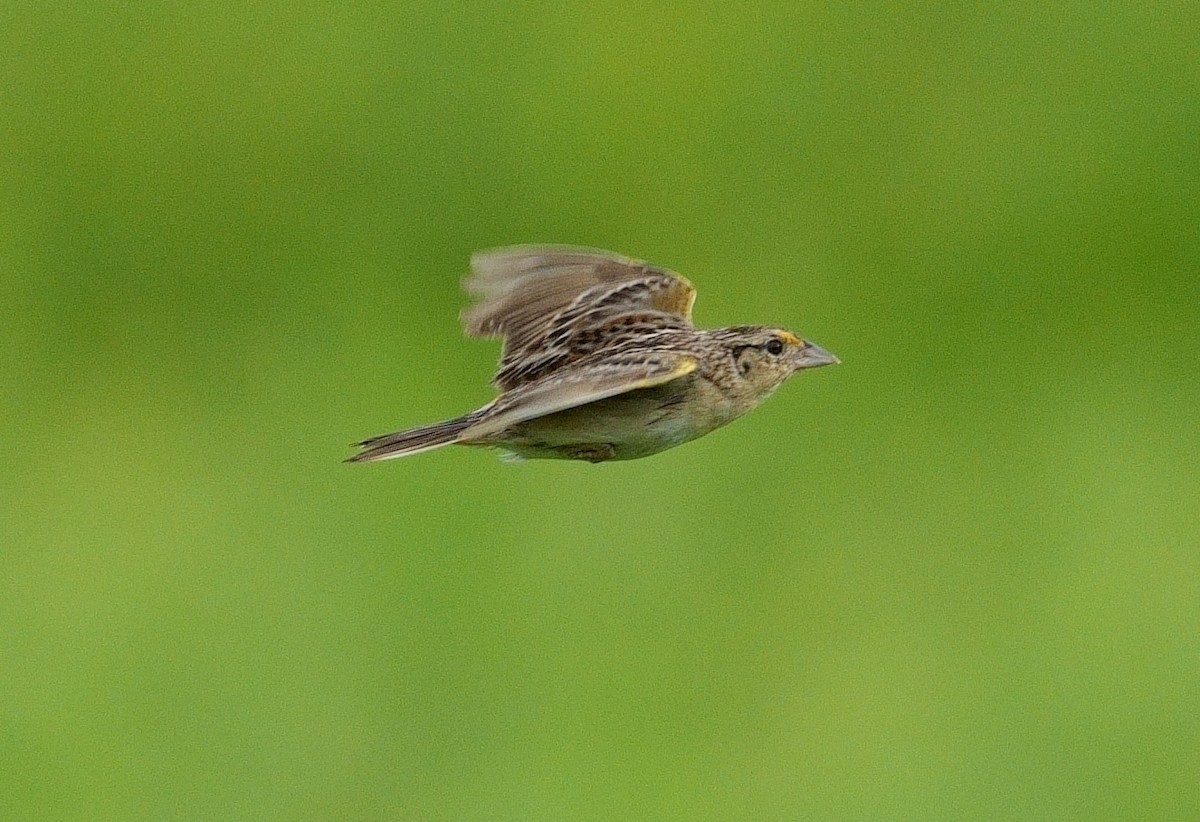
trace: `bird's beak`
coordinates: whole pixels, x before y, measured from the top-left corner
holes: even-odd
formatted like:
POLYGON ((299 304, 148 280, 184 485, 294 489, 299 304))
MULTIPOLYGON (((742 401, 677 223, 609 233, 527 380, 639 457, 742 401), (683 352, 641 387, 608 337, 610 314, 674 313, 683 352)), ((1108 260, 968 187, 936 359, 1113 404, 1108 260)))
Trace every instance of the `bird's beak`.
POLYGON ((806 341, 795 355, 794 360, 794 370, 800 370, 841 363, 839 358, 833 354, 812 342, 806 341))

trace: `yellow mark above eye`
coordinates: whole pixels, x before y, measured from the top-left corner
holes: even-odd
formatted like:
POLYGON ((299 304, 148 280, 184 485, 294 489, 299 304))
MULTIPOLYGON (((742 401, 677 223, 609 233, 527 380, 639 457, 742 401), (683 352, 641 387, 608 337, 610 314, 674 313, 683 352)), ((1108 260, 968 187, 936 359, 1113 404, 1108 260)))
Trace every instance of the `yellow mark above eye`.
POLYGON ((782 331, 779 334, 780 339, 789 345, 800 346, 804 344, 802 340, 790 332, 782 331))

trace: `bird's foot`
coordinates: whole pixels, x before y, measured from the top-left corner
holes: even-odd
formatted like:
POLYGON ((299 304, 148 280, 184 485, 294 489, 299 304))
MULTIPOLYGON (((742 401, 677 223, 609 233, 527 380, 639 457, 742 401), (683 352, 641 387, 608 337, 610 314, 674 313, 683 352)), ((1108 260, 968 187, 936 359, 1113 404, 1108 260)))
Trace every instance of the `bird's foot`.
POLYGON ((613 459, 616 455, 614 446, 609 443, 592 444, 568 446, 560 449, 568 458, 587 461, 593 463, 597 463, 613 459))

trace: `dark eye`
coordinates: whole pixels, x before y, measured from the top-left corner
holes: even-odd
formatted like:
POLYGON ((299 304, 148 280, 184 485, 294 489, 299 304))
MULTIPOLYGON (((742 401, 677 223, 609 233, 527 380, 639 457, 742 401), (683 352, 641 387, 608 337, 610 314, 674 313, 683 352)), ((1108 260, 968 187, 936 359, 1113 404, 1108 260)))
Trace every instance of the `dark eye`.
POLYGON ((784 345, 782 341, 776 338, 767 342, 765 349, 770 355, 777 356, 783 353, 784 345))

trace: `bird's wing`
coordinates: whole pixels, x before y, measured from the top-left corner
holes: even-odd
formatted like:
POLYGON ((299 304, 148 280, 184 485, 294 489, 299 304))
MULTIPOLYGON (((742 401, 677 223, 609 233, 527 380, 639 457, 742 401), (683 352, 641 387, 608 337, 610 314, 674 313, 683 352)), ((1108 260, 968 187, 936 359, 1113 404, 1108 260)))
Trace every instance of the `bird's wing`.
POLYGON ((570 337, 577 330, 610 324, 617 315, 636 314, 646 318, 659 318, 664 324, 690 326, 695 290, 689 281, 674 272, 604 251, 563 246, 517 246, 480 252, 472 257, 472 275, 463 284, 478 300, 462 314, 465 330, 469 336, 504 337, 505 345, 499 381, 501 388, 511 388, 520 380, 504 380, 503 370, 533 352, 544 354, 553 349, 571 350, 570 337))
POLYGON ((478 421, 462 432, 459 442, 480 441, 519 423, 635 390, 658 386, 692 373, 699 363, 694 356, 672 351, 649 351, 609 356, 523 384, 499 397, 478 421))

